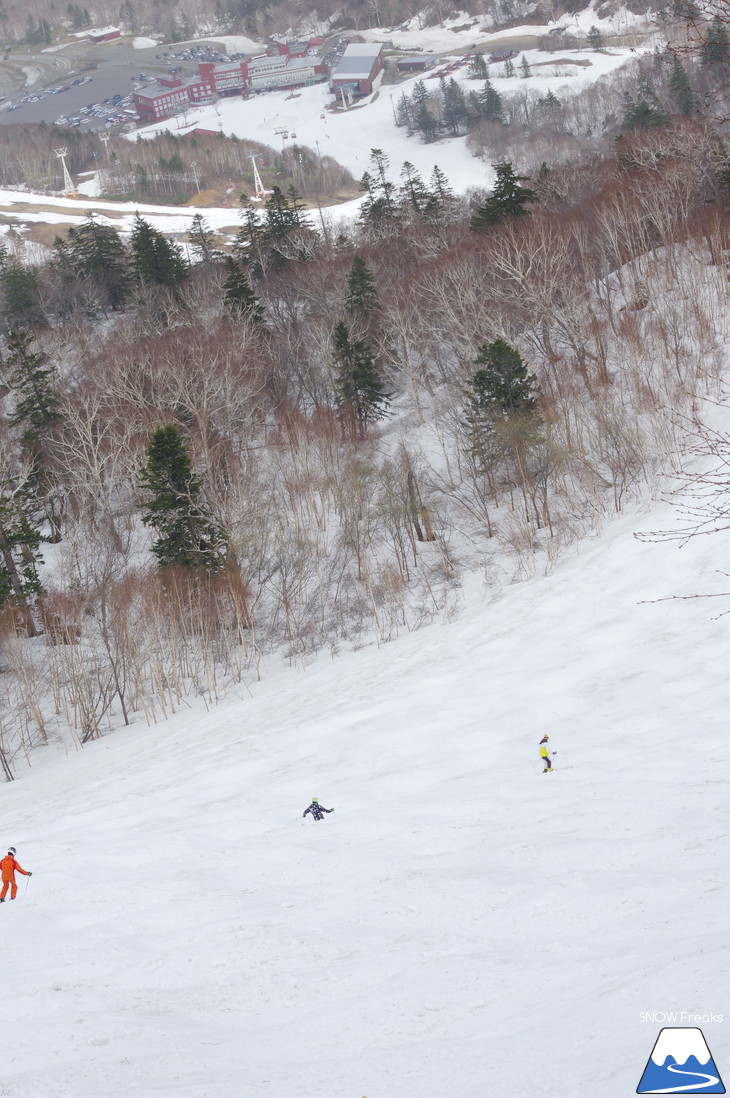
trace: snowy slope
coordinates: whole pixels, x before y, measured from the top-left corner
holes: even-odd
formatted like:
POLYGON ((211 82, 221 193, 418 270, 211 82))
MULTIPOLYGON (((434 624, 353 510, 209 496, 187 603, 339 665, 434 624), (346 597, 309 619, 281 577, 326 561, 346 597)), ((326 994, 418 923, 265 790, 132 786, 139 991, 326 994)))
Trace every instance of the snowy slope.
MULTIPOLYGON (((425 77, 421 74, 394 85, 384 85, 372 96, 349 111, 332 112, 325 107, 333 101, 326 83, 300 89, 294 97, 289 91, 270 92, 245 100, 238 97, 220 100, 217 104, 190 109, 175 120, 151 125, 126 136, 134 141, 172 128, 181 135, 199 127, 254 140, 279 148, 294 142, 335 158, 358 179, 368 167, 371 148, 383 149, 390 159, 395 178, 407 159, 427 180, 436 164, 446 172, 452 185, 459 193, 472 186, 487 186, 492 179, 491 169, 469 153, 466 136, 442 139, 426 144, 417 136, 409 137, 405 128, 396 126, 395 108, 402 94, 412 95, 414 84, 425 77), (291 136, 283 139, 282 129, 291 136)), ((490 66, 490 78, 501 95, 508 96, 528 89, 542 96, 551 90, 560 98, 575 94, 636 57, 638 51, 625 48, 603 54, 586 51, 571 51, 566 55, 574 62, 588 62, 589 66, 566 76, 566 66, 558 63, 561 56, 535 50, 522 51, 534 68, 530 79, 502 77, 503 64, 490 66)), ((468 79, 465 67, 450 74, 467 92, 482 89, 482 83, 468 79)), ((434 94, 438 89, 438 80, 425 78, 426 87, 434 94)))
MULTIPOLYGON (((15 1098, 414 1098, 617 1098, 634 1092, 660 1028, 639 1021, 645 1010, 727 1011, 727 859, 730 836, 728 626, 724 600, 646 603, 649 598, 721 589, 728 533, 688 543, 642 543, 632 536, 639 520, 624 518, 550 575, 512 587, 494 604, 474 590, 460 620, 330 661, 324 656, 304 673, 271 667, 265 680, 211 711, 187 709, 162 726, 121 731, 66 757, 55 747, 3 791, 0 834, 34 875, 15 903, 0 907, 4 936, 3 1094, 15 1098), (536 747, 545 730, 557 752, 555 774, 543 776, 536 747), (338 810, 319 824, 299 818, 312 795, 338 810)), ((730 1072, 730 1046, 721 1024, 702 1026, 720 1071, 730 1072)), ((648 530, 677 521, 666 507, 640 520, 648 530)))

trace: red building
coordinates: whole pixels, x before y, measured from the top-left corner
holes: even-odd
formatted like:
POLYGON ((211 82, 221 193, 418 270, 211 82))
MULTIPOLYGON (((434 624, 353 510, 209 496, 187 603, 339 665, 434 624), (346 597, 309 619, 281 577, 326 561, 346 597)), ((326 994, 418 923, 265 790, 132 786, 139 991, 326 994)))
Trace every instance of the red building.
POLYGON ((165 86, 134 93, 134 102, 135 110, 142 122, 151 122, 168 118, 190 102, 188 87, 178 80, 176 86, 165 86))
POLYGON ((356 96, 368 95, 372 93, 375 79, 384 68, 383 45, 379 43, 351 43, 346 48, 339 63, 332 74, 331 85, 335 93, 342 89, 356 96))
POLYGON ((260 55, 243 61, 223 63, 199 62, 199 76, 183 81, 175 75, 159 77, 156 85, 134 94, 135 110, 143 122, 156 121, 167 118, 189 104, 197 105, 212 102, 217 97, 226 97, 261 90, 299 87, 312 84, 327 75, 326 65, 318 57, 308 56, 308 49, 303 56, 274 52, 260 55))
POLYGON ((89 31, 86 38, 93 43, 101 43, 121 38, 121 29, 113 27, 108 27, 98 30, 94 29, 89 31))

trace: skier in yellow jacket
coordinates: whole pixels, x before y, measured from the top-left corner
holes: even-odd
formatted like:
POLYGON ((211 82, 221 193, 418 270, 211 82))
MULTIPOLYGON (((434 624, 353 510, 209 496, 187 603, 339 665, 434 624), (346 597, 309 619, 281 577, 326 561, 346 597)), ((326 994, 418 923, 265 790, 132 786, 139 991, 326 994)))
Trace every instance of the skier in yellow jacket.
POLYGON ((549 735, 545 734, 540 742, 540 756, 544 764, 544 768, 543 773, 552 772, 552 765, 547 745, 549 740, 549 735))

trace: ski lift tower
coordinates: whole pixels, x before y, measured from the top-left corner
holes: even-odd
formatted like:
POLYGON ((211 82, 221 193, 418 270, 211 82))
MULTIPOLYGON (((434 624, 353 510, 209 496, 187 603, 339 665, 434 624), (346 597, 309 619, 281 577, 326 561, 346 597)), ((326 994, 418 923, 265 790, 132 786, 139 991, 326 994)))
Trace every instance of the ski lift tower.
POLYGON ((255 157, 251 157, 253 166, 254 176, 254 182, 255 196, 252 196, 251 201, 261 202, 267 195, 274 193, 270 190, 266 190, 263 185, 257 166, 255 157))
POLYGON ((76 198, 76 193, 73 181, 68 170, 65 158, 68 150, 65 146, 64 148, 54 149, 55 154, 61 163, 63 172, 65 197, 71 197, 76 198))

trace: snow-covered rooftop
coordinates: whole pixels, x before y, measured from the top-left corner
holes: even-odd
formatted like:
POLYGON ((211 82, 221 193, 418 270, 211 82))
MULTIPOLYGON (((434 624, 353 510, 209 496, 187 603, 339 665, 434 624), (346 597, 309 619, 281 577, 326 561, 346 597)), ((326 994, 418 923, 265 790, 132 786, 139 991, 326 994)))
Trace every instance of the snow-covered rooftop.
POLYGON ((356 43, 348 45, 338 65, 332 73, 332 79, 367 79, 371 74, 374 65, 382 49, 382 43, 356 43))

